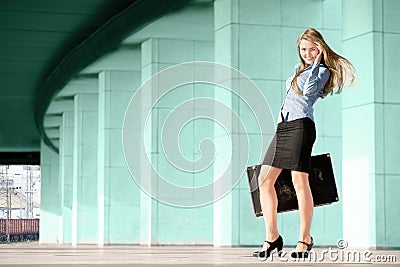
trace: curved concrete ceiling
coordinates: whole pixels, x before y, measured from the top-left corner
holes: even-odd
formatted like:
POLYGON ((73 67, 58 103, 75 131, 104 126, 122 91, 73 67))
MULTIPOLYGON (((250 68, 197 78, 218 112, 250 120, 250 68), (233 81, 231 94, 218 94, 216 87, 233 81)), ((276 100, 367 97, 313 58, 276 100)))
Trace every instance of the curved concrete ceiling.
POLYGON ((186 4, 189 0, 92 0, 88 1, 74 0, 63 1, 45 0, 37 0, 33 1, 25 0, 2 0, 0 4, 0 88, 1 92, 0 103, 0 151, 39 151, 41 137, 49 145, 48 139, 43 130, 43 120, 44 114, 53 98, 74 75, 83 69, 102 55, 115 49, 128 35, 173 9, 186 4))

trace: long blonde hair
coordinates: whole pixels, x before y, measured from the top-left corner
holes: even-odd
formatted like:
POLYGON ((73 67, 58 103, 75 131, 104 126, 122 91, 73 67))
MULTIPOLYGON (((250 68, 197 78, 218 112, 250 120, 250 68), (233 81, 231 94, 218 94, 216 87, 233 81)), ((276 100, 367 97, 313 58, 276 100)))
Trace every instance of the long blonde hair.
POLYGON ((334 52, 326 43, 323 38, 321 34, 316 30, 311 28, 312 29, 306 29, 300 36, 296 44, 298 52, 301 62, 300 67, 296 73, 294 77, 292 82, 294 91, 299 94, 303 94, 297 87, 297 78, 306 67, 306 64, 302 58, 300 52, 300 44, 301 40, 306 40, 314 43, 318 45, 322 48, 322 54, 320 62, 324 64, 330 71, 330 76, 324 88, 322 98, 329 94, 333 94, 335 88, 337 88, 336 93, 340 93, 345 85, 350 85, 354 82, 355 78, 355 73, 354 68, 350 61, 334 52))

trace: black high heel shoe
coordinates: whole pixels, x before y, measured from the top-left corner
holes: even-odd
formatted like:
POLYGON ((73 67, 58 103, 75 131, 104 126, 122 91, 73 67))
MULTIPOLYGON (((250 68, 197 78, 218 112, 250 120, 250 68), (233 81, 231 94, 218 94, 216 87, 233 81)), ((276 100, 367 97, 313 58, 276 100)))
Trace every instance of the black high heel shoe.
POLYGON ((280 255, 283 247, 283 239, 279 234, 279 237, 274 241, 273 242, 265 241, 266 242, 269 244, 269 248, 266 250, 261 250, 253 252, 253 256, 259 258, 263 259, 267 259, 271 254, 271 252, 275 249, 277 249, 278 255, 280 255))
POLYGON ((309 252, 312 248, 314 244, 313 243, 313 239, 311 236, 311 243, 307 243, 302 241, 299 241, 297 242, 303 244, 307 246, 306 250, 304 251, 299 252, 295 251, 291 253, 291 257, 294 258, 308 258, 309 254, 309 252))

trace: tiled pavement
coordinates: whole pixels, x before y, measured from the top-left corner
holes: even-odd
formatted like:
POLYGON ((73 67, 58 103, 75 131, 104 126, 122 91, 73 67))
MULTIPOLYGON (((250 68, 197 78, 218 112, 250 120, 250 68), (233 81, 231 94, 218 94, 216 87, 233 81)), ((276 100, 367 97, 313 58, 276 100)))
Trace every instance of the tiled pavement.
POLYGON ((209 246, 155 246, 151 247, 141 246, 109 246, 101 247, 85 245, 74 247, 63 245, 45 245, 33 242, 31 243, 0 244, 0 266, 68 266, 72 265, 79 266, 180 266, 247 266, 254 265, 282 266, 286 265, 303 266, 317 266, 321 264, 325 266, 350 266, 354 267, 361 266, 384 266, 400 266, 400 250, 375 250, 355 249, 315 248, 311 258, 304 261, 295 261, 289 257, 291 247, 285 250, 286 254, 279 258, 274 254, 264 262, 251 256, 255 248, 241 247, 233 247, 216 248, 209 246))

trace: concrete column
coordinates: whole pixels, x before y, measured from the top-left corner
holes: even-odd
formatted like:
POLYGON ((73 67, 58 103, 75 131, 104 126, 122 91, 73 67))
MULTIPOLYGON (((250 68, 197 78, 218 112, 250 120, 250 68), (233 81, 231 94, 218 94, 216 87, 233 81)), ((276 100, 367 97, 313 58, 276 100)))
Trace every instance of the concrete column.
MULTIPOLYGON (((142 120, 147 120, 147 135, 142 137, 146 145, 146 151, 142 151, 141 162, 150 160, 154 169, 158 174, 169 182, 179 186, 192 187, 209 180, 213 176, 208 172, 203 172, 195 175, 195 162, 192 169, 186 171, 174 166, 174 159, 167 159, 161 138, 164 124, 171 112, 183 112, 194 115, 196 110, 195 104, 191 107, 182 108, 178 106, 186 101, 191 101, 198 96, 204 95, 207 90, 192 84, 188 84, 170 91, 156 102, 157 98, 161 96, 156 84, 151 92, 142 92, 142 120)), ((156 244, 175 244, 184 243, 207 244, 212 243, 212 205, 191 209, 187 209, 172 205, 167 205, 151 198, 145 193, 141 191, 141 229, 140 242, 147 245, 156 244)), ((212 42, 191 40, 167 39, 151 38, 142 43, 142 81, 145 81, 158 72, 170 66, 188 61, 203 60, 211 61, 213 57, 212 42)), ((203 130, 202 135, 208 133, 211 138, 212 128, 201 128, 201 122, 196 120, 185 125, 173 125, 182 128, 181 136, 170 136, 169 142, 179 142, 180 151, 168 151, 172 157, 180 155, 194 162, 199 158, 198 144, 196 140, 201 134, 196 134, 203 130)), ((147 184, 152 194, 162 196, 164 200, 169 198, 185 202, 193 202, 194 195, 176 196, 160 187, 153 176, 153 184, 147 184)), ((141 183, 151 183, 152 179, 150 170, 141 168, 141 183)))
MULTIPOLYGON (((276 16, 280 9, 280 3, 269 1, 216 0, 214 4, 215 28, 215 61, 232 67, 242 72, 264 89, 272 88, 264 94, 278 100, 272 103, 271 109, 277 109, 281 100, 281 65, 279 61, 281 53, 280 43, 281 31, 276 25, 280 25, 280 16, 276 16), (263 47, 269 47, 264 52, 263 47), (273 53, 268 52, 273 49, 273 53)), ((249 155, 244 151, 237 151, 243 142, 246 142, 253 132, 250 128, 247 132, 242 132, 238 126, 241 122, 240 120, 251 114, 234 93, 223 91, 217 88, 215 92, 215 99, 224 103, 233 111, 225 116, 229 117, 230 123, 225 128, 224 132, 219 131, 215 133, 216 143, 230 150, 233 157, 229 159, 232 164, 227 171, 230 175, 232 190, 228 195, 214 204, 214 246, 227 246, 260 243, 256 237, 262 237, 263 233, 262 221, 255 218, 252 210, 247 180, 243 175, 241 183, 235 186, 235 180, 243 173, 243 169, 239 169, 239 162, 260 163, 260 153, 254 153, 255 149, 249 155), (239 118, 235 117, 233 112, 237 113, 239 118)), ((255 141, 258 135, 254 135, 254 140, 250 141, 249 146, 255 148, 261 145, 261 140, 255 141)), ((228 166, 223 164, 215 168, 215 178, 228 166)), ((238 77, 231 77, 227 83, 235 84, 238 77)), ((220 195, 219 189, 215 187, 215 194, 220 195)), ((226 153, 220 156, 229 157, 226 153)), ((265 118, 265 123, 270 118, 265 118)), ((264 107, 267 111, 269 106, 264 107)))
MULTIPOLYGON (((42 213, 41 220, 41 229, 47 229, 41 233, 40 242, 43 243, 63 243, 63 194, 58 192, 62 191, 63 184, 62 171, 62 164, 61 157, 55 152, 42 143, 41 159, 42 190, 41 195, 42 202, 41 209, 42 213), (50 215, 48 210, 52 208, 57 212, 50 215)), ((62 116, 59 115, 65 107, 68 101, 67 100, 54 102, 47 110, 44 120, 44 127, 48 136, 56 147, 60 145, 59 141, 62 137, 62 132, 61 130, 63 126, 62 116)))
POLYGON ((398 207, 399 195, 397 191, 400 185, 400 172, 398 166, 398 151, 400 150, 397 117, 400 111, 400 99, 398 75, 399 60, 398 45, 400 41, 400 25, 396 10, 400 9, 399 1, 366 0, 368 1, 356 0, 352 1, 342 1, 343 7, 343 40, 344 52, 354 64, 357 72, 357 82, 353 89, 346 90, 343 100, 343 224, 344 237, 352 246, 373 247, 399 247, 400 233, 397 226, 400 219, 400 213, 398 207))
POLYGON ((74 98, 79 92, 92 93, 97 93, 97 79, 81 77, 77 77, 69 82, 57 96, 51 104, 47 111, 47 114, 60 114, 61 121, 59 129, 59 146, 60 174, 60 183, 59 194, 62 204, 62 215, 60 218, 60 223, 59 242, 67 244, 72 244, 72 237, 77 235, 73 235, 72 231, 74 228, 76 234, 76 223, 73 224, 72 216, 74 195, 76 196, 76 192, 74 192, 77 188, 73 178, 74 162, 74 140, 75 118, 75 107, 74 98))
POLYGON ((98 101, 98 94, 91 94, 77 93, 74 97, 74 124, 73 153, 72 204, 72 245, 83 243, 97 243, 98 239, 97 190, 97 157, 98 101))
POLYGON ((74 105, 73 100, 70 100, 70 104, 71 108, 69 110, 65 110, 62 115, 62 125, 60 128, 60 145, 59 149, 60 161, 60 174, 62 183, 60 190, 62 197, 63 202, 62 225, 62 243, 72 244, 72 195, 73 161, 73 148, 74 126, 74 110, 73 112, 74 105))
POLYGON ((99 230, 98 237, 98 245, 111 244, 116 244, 139 243, 140 221, 140 190, 131 176, 125 163, 121 138, 122 134, 123 121, 126 109, 135 91, 139 87, 141 79, 139 71, 111 71, 107 70, 99 73, 99 104, 98 108, 99 112, 98 129, 98 178, 97 185, 99 230))
POLYGON ((59 243, 59 218, 61 215, 60 198, 58 193, 59 191, 59 161, 58 154, 52 150, 42 142, 41 145, 41 195, 40 218, 40 243, 59 243))

